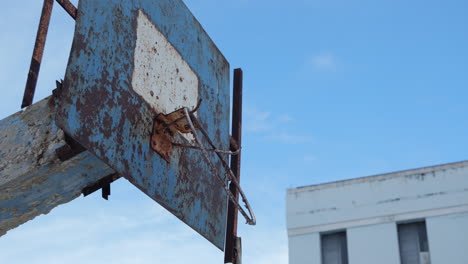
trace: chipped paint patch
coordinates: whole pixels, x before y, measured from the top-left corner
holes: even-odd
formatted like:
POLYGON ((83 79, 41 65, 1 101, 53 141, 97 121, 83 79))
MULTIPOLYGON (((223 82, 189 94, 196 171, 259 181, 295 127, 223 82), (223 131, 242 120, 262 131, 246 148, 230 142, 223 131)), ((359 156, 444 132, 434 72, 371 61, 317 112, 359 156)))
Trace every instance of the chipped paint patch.
POLYGON ((197 105, 198 99, 198 77, 182 57, 177 50, 148 18, 140 9, 137 20, 137 35, 134 59, 134 68, 132 82, 132 88, 136 92, 158 113, 168 114, 178 109, 185 107, 192 109, 197 105))
MULTIPOLYGON (((141 190, 222 250, 224 245, 226 225, 226 194, 222 187, 210 173, 210 169, 199 150, 175 148, 170 156, 170 163, 153 151, 150 144, 154 121, 158 114, 169 113, 181 107, 193 108, 200 98, 203 102, 197 111, 198 119, 216 145, 223 150, 229 148, 229 64, 206 33, 181 0, 140 0, 136 1, 92 0, 80 0, 75 34, 61 94, 57 101, 56 123, 73 138, 141 190)), ((184 136, 179 133, 174 135, 174 142, 184 141, 184 136)), ((213 162, 219 170, 223 169, 220 161, 213 157, 213 162)))
POLYGON ((19 112, 0 121, 0 172, 0 237, 8 231, 42 214, 46 214, 58 205, 66 203, 80 196, 83 188, 114 172, 110 167, 89 152, 86 151, 64 162, 60 161, 55 151, 66 143, 63 132, 56 126, 53 118, 54 112, 53 99, 49 97, 19 112))

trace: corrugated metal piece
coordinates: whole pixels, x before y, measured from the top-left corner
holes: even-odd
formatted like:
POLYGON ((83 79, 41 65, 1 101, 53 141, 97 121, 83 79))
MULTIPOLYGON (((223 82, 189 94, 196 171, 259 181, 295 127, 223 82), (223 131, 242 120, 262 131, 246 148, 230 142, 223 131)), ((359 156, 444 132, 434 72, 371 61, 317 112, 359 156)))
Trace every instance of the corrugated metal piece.
MULTIPOLYGON (((147 194, 218 247, 223 250, 226 229, 227 201, 225 192, 211 173, 199 150, 174 147, 168 163, 150 148, 150 138, 155 117, 160 113, 166 114, 181 107, 193 108, 198 101, 203 101, 196 113, 210 137, 220 149, 229 149, 229 64, 181 0, 136 0, 132 1, 126 0, 79 0, 75 36, 63 86, 57 105, 57 124, 77 141, 147 194)), ((187 135, 177 134, 174 140, 180 143, 190 143, 192 139, 187 135)), ((219 161, 213 154, 212 161, 223 172, 219 161)))

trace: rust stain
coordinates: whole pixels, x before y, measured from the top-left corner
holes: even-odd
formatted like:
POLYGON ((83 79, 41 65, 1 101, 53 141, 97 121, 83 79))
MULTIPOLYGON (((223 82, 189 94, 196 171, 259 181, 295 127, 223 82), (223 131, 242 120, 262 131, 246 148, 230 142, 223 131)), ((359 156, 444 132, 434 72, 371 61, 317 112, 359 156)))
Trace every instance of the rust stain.
MULTIPOLYGON (((151 135, 150 147, 163 158, 169 163, 172 152, 172 144, 175 134, 179 133, 186 134, 192 132, 188 123, 185 117, 184 109, 182 108, 166 115, 162 114, 157 115, 156 119, 154 121, 153 129, 151 135)), ((201 102, 201 100, 196 108, 191 112, 195 112, 198 108, 201 102)))
MULTIPOLYGON (((229 64, 180 0, 143 1, 81 0, 79 4, 76 31, 62 91, 57 99, 56 123, 91 152, 113 168, 129 181, 220 248, 223 249, 226 220, 226 194, 210 173, 208 167, 197 150, 173 148, 172 141, 182 140, 183 134, 191 132, 180 110, 164 115, 156 111, 132 89, 132 73, 134 69, 134 54, 136 46, 136 17, 141 8, 175 47, 199 78, 199 98, 205 101, 197 112, 203 126, 221 149, 229 148, 229 64)), ((187 82, 185 76, 177 76, 176 82, 187 82)), ((222 170, 222 164, 213 157, 214 164, 222 170)), ((162 96, 155 92, 150 96, 157 98, 162 96)))

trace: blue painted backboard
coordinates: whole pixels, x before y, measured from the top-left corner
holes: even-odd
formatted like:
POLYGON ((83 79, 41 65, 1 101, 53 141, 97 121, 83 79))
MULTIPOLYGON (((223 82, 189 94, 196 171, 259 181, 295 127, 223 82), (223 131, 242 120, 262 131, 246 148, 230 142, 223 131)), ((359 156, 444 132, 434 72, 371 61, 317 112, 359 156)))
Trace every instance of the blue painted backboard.
MULTIPOLYGON (((194 108, 201 102, 196 114, 202 125, 218 148, 229 149, 229 64, 183 2, 179 0, 80 0, 73 44, 62 88, 57 99, 57 123, 64 131, 140 189, 222 250, 224 245, 227 205, 227 197, 222 187, 210 171, 199 150, 173 146, 170 151, 159 153, 151 147, 155 118, 160 114, 167 115, 183 107, 194 108)), ((193 144, 191 133, 175 133, 172 140, 185 144, 193 144)), ((221 172, 221 163, 212 155, 212 161, 221 172)))

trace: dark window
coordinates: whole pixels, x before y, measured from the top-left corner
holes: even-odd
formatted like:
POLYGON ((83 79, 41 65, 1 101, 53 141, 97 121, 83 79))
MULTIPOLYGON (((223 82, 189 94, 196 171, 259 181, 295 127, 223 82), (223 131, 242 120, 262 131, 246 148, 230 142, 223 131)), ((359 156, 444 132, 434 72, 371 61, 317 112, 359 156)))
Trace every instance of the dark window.
POLYGON ((417 222, 401 224, 398 225, 398 233, 399 245, 401 264, 430 264, 429 249, 427 237, 426 226, 425 222, 424 221, 420 222, 417 222))
POLYGON ((325 234, 321 234, 321 244, 322 264, 348 264, 347 241, 346 236, 346 232, 335 232, 337 233, 325 234))

